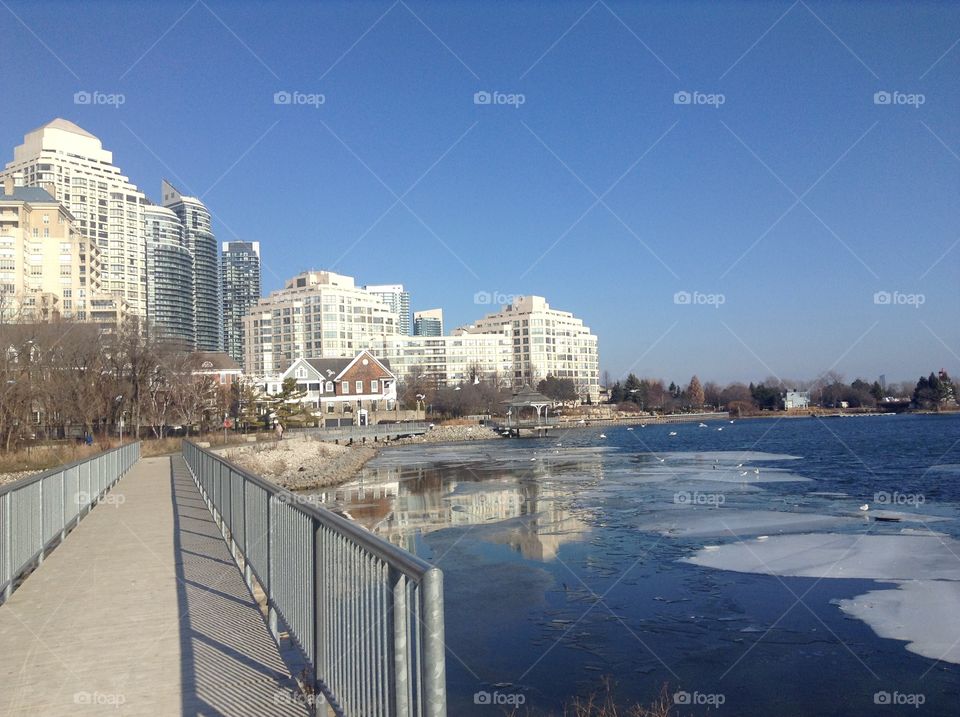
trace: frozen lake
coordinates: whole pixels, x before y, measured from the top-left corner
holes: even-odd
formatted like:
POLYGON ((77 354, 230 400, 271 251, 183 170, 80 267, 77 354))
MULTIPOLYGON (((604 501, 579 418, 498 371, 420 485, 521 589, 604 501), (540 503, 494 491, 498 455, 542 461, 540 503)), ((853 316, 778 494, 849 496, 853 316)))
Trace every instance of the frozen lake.
POLYGON ((450 715, 497 715, 505 710, 474 703, 477 692, 540 714, 559 709, 565 701, 600 690, 604 677, 612 677, 620 701, 649 703, 665 683, 685 701, 677 714, 758 715, 872 715, 885 713, 956 714, 960 687, 960 415, 762 420, 604 429, 559 432, 552 437, 385 450, 352 485, 316 494, 316 499, 441 567, 445 575, 450 715))

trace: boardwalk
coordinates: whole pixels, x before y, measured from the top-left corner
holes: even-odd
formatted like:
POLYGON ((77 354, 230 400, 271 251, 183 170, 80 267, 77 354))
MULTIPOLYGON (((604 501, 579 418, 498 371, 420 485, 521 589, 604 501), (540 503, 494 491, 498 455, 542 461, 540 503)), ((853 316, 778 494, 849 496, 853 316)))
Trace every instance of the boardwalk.
POLYGON ((247 588, 180 457, 142 459, 110 494, 113 500, 96 508, 0 608, 0 715, 224 715, 243 717, 308 714, 293 697, 291 677, 247 588))

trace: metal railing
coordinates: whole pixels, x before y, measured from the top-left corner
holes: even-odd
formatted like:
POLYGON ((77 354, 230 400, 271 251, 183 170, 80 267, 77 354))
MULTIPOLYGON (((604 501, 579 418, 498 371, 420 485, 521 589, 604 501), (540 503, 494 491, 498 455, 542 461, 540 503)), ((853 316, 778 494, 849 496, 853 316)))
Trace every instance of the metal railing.
POLYGON ((183 457, 252 590, 255 578, 266 596, 271 632, 279 639, 279 620, 310 666, 315 694, 321 693, 339 715, 363 717, 446 717, 446 693, 442 571, 345 519, 259 477, 188 441, 183 442, 183 457))
POLYGON ((140 457, 140 443, 136 441, 82 460, 0 486, 0 600, 8 599, 17 580, 31 567, 42 562, 45 553, 57 542, 64 539, 68 530, 76 526, 140 457))

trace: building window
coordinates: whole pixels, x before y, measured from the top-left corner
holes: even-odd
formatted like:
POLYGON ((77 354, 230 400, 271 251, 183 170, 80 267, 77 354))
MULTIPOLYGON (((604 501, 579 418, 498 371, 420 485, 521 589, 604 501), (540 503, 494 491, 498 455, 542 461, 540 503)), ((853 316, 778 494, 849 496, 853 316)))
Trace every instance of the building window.
POLYGON ((307 374, 306 369, 302 367, 299 367, 296 373, 296 377, 299 378, 306 378, 307 374))
POLYGON ((345 395, 350 393, 350 386, 349 381, 344 380, 343 382, 342 380, 342 388, 341 392, 345 395))
POLYGON ((362 394, 363 392, 363 384, 362 380, 359 380, 355 381, 355 389, 357 394, 362 394))
POLYGON ((326 391, 329 393, 333 393, 334 389, 334 385, 333 382, 329 381, 326 384, 326 391))
POLYGON ((374 394, 378 392, 378 381, 376 380, 371 380, 370 385, 370 391, 374 394))

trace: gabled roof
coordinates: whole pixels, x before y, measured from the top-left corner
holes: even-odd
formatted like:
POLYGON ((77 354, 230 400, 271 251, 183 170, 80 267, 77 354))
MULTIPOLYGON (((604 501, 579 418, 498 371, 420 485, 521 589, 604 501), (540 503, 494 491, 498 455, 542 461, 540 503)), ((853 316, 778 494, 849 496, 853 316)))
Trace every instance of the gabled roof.
POLYGON ((195 370, 220 371, 241 371, 241 366, 227 354, 222 352, 194 352, 189 359, 189 365, 195 370))
POLYGON ((305 359, 301 358, 295 359, 287 369, 283 372, 282 376, 291 376, 291 371, 298 363, 303 362, 307 364, 325 381, 338 381, 343 374, 356 362, 363 357, 371 359, 387 373, 393 376, 389 368, 389 362, 380 360, 367 351, 362 351, 352 358, 329 358, 323 359, 313 358, 305 359))
POLYGON ((542 405, 549 405, 553 403, 553 400, 534 390, 525 384, 521 389, 516 392, 509 401, 504 401, 501 403, 514 407, 520 407, 542 405))

